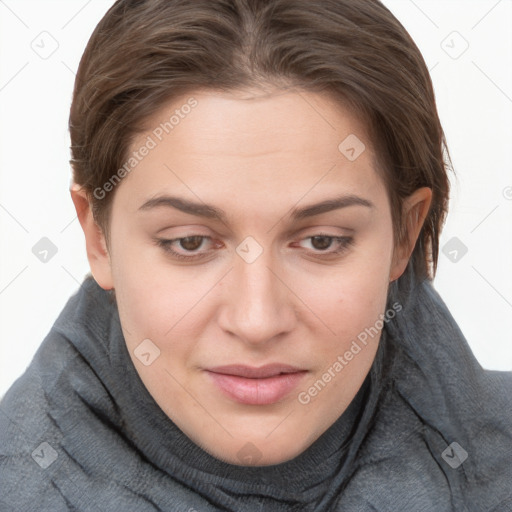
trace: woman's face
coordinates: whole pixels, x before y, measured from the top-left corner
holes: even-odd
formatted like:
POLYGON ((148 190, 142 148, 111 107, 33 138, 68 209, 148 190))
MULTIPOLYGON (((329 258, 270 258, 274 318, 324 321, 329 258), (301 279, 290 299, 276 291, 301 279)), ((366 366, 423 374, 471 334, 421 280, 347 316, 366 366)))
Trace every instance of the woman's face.
POLYGON ((198 92, 175 100, 149 120, 146 132, 137 137, 130 150, 132 169, 115 187, 110 228, 109 279, 97 279, 104 288, 115 287, 123 331, 132 361, 148 391, 166 414, 192 440, 215 457, 234 464, 274 465, 299 455, 335 422, 353 399, 371 367, 379 341, 389 282, 402 274, 406 261, 394 263, 391 212, 385 188, 375 169, 370 144, 360 123, 340 106, 320 94, 282 90, 273 94, 198 92), (241 368, 221 369, 225 365, 246 366, 245 377, 241 368), (259 374, 254 373, 263 366, 278 364, 259 374))

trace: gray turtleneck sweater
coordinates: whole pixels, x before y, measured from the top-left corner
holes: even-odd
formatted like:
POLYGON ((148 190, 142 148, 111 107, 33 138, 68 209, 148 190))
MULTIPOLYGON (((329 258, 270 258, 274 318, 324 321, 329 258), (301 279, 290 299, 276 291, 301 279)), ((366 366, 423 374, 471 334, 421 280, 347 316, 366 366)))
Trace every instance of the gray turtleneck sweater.
POLYGON ((295 511, 392 512, 512 512, 512 373, 482 370, 449 311, 430 282, 401 281, 403 290, 391 284, 389 303, 399 300, 404 309, 385 325, 372 368, 351 405, 319 439, 294 459, 272 466, 237 466, 218 460, 196 445, 164 414, 143 385, 127 352, 115 301, 89 276, 65 307, 24 374, 15 382, 0 402, 0 511, 33 511, 128 512, 295 511))

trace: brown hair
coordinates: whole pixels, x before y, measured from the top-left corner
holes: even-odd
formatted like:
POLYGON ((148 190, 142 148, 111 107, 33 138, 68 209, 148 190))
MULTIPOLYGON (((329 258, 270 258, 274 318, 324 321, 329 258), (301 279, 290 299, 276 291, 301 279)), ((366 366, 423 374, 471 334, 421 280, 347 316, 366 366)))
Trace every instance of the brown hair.
POLYGON ((326 91, 340 102, 354 110, 365 124, 389 195, 396 244, 404 240, 406 229, 401 213, 402 200, 423 185, 433 190, 432 203, 409 263, 416 276, 433 278, 436 274, 440 232, 447 212, 449 185, 447 170, 450 160, 443 131, 438 117, 431 77, 419 50, 405 29, 383 4, 375 0, 205 0, 118 0, 98 24, 89 41, 80 63, 76 79, 69 123, 74 181, 87 191, 95 220, 108 238, 108 224, 113 191, 101 199, 93 192, 110 180, 124 163, 134 136, 142 130, 144 120, 176 96, 201 89, 232 90, 258 86, 295 87, 314 92, 326 91))

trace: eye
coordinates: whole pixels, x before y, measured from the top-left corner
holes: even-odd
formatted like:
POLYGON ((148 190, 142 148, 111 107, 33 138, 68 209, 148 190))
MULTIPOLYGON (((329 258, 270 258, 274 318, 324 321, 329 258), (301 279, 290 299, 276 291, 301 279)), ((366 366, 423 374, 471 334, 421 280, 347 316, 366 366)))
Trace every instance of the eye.
MULTIPOLYGON (((207 257, 211 254, 213 249, 218 249, 224 245, 220 242, 214 242, 211 237, 200 235, 190 235, 190 236, 171 239, 155 239, 155 243, 173 258, 184 261, 193 261, 207 257), (210 250, 204 247, 210 245, 210 250)), ((342 236, 336 236, 324 234, 318 234, 303 239, 294 245, 307 249, 315 256, 324 257, 330 257, 343 254, 354 243, 352 237, 342 236), (306 241, 306 247, 303 245, 306 241)))
POLYGON ((192 236, 179 239, 178 240, 180 246, 187 251, 195 251, 199 249, 204 241, 205 237, 199 236, 192 236))
POLYGON ((199 252, 204 242, 211 239, 210 237, 199 235, 194 235, 185 237, 172 239, 156 239, 157 244, 174 257, 178 259, 190 261, 199 258, 204 257, 206 253, 204 252, 199 252), (177 249, 180 249, 184 252, 179 252, 177 249))
POLYGON ((353 243, 353 238, 345 236, 335 236, 324 234, 319 234, 305 238, 300 242, 309 242, 307 245, 315 252, 321 255, 334 255, 344 253, 353 243))

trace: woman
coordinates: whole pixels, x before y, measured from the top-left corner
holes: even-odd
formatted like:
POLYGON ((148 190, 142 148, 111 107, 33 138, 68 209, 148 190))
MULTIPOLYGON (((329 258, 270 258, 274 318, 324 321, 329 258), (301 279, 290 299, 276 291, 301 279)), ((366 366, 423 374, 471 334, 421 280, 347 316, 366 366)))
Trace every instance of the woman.
POLYGON ((317 3, 300 0, 119 0, 95 29, 79 65, 70 117, 74 183, 70 190, 84 234, 91 273, 68 303, 24 375, 12 387, 2 401, 2 501, 14 510, 363 511, 512 511, 512 374, 482 370, 432 283, 436 269, 440 231, 447 212, 449 159, 427 68, 415 44, 394 16, 378 1, 328 0, 317 3))

